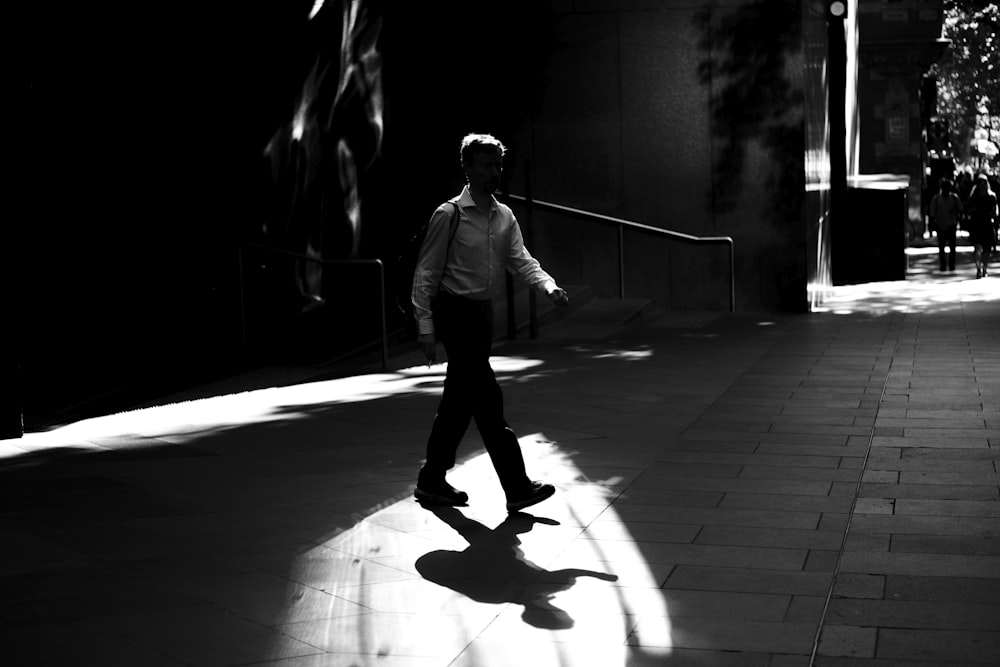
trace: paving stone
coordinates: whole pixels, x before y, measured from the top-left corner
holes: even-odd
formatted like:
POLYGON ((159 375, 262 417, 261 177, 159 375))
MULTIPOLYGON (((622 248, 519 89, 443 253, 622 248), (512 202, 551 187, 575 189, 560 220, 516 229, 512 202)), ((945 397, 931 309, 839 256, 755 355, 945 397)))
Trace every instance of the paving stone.
POLYGON ((979 461, 988 465, 1000 461, 1000 452, 992 449, 947 449, 912 447, 906 447, 901 450, 901 458, 909 460, 922 460, 948 462, 959 460, 964 461, 979 461))
POLYGON ((648 646, 714 649, 728 651, 784 653, 807 653, 811 650, 814 625, 809 623, 770 623, 755 621, 708 621, 704 619, 671 618, 670 638, 646 640, 642 637, 644 626, 650 619, 640 620, 634 635, 629 637, 628 644, 634 646, 648 646))
POLYGON ((1000 485, 1000 475, 992 472, 980 472, 970 471, 954 473, 944 472, 939 473, 925 472, 916 472, 900 471, 900 483, 907 484, 959 485, 1000 485))
POLYGON ((866 436, 871 433, 871 429, 866 427, 853 425, 842 425, 838 426, 825 424, 817 424, 811 425, 807 424, 773 423, 768 431, 771 433, 781 433, 829 436, 866 436))
POLYGON ((730 545, 811 549, 839 549, 843 533, 836 531, 775 529, 754 527, 750 528, 723 526, 704 526, 697 535, 694 543, 703 544, 730 545))
POLYGON ((825 597, 821 596, 793 596, 784 620, 790 622, 795 622, 818 623, 822 620, 827 601, 825 597))
POLYGON ((876 423, 880 426, 907 427, 956 428, 966 428, 975 429, 990 428, 984 414, 980 412, 970 414, 960 413, 930 417, 921 416, 918 411, 909 411, 917 414, 888 415, 880 412, 876 423))
POLYGON ((615 501, 617 505, 628 504, 650 504, 673 507, 715 507, 719 505, 724 496, 724 492, 704 492, 647 487, 629 488, 622 491, 615 501))
POLYGON ((898 471, 876 470, 866 469, 863 473, 861 483, 876 484, 894 484, 898 482, 899 476, 898 471))
POLYGON ((890 515, 894 513, 894 508, 896 501, 893 499, 871 498, 858 498, 855 507, 855 512, 859 514, 885 514, 890 515))
POLYGON ((664 585, 664 589, 706 590, 815 596, 825 596, 829 589, 832 576, 828 573, 822 573, 727 567, 705 567, 694 565, 678 565, 670 575, 664 585))
POLYGON ((993 517, 1000 517, 1000 502, 992 501, 929 500, 901 499, 896 501, 896 514, 903 515, 911 514, 928 516, 993 517))
POLYGON ((841 481, 840 482, 856 480, 860 478, 860 471, 856 470, 827 469, 823 468, 782 467, 769 466, 746 465, 739 475, 743 478, 785 480, 841 481))
POLYGON ((877 638, 876 629, 832 624, 826 621, 822 629, 817 650, 817 655, 834 656, 859 657, 863 658, 874 657, 877 638))
POLYGON ((618 540, 595 540, 583 538, 574 542, 560 554, 560 558, 569 559, 577 555, 583 559, 598 552, 601 559, 617 563, 654 563, 699 564, 721 567, 741 567, 801 571, 808 552, 800 549, 792 549, 653 542, 625 542, 618 540))
POLYGON ((925 535, 895 535, 892 540, 891 551, 905 553, 959 554, 963 555, 1000 556, 1000 536, 947 536, 925 535))
POLYGON ((824 513, 820 518, 819 529, 824 530, 836 530, 841 531, 846 530, 849 522, 850 516, 849 514, 824 513))
POLYGON ((832 594, 834 597, 858 599, 882 599, 884 594, 886 577, 882 575, 858 574, 840 572, 837 575, 832 594))
POLYGON ((991 464, 978 461, 956 460, 934 460, 902 458, 898 460, 869 460, 868 469, 873 470, 887 470, 905 472, 955 473, 970 473, 975 474, 989 471, 991 464))
POLYGON ((588 539, 607 540, 621 540, 629 542, 657 542, 692 543, 701 530, 701 526, 689 524, 685 525, 645 522, 630 520, 627 514, 616 520, 606 519, 590 523, 580 536, 588 539))
POLYGON ((879 631, 877 657, 896 660, 921 660, 942 663, 950 661, 963 661, 985 664, 995 664, 996 656, 1000 655, 1000 632, 937 631, 921 630, 883 629, 879 631))
POLYGON ((643 475, 633 483, 632 488, 651 486, 655 488, 704 491, 721 491, 751 494, 776 494, 828 496, 831 486, 830 482, 822 481, 771 480, 728 478, 670 475, 658 473, 654 475, 643 475))
POLYGON ((878 448, 871 448, 867 451, 868 457, 868 461, 899 461, 902 455, 903 448, 897 447, 880 447, 878 448))
POLYGON ((657 461, 636 483, 642 483, 647 474, 651 476, 663 475, 692 477, 736 478, 742 470, 742 465, 736 464, 728 465, 718 464, 680 463, 672 461, 657 461))
POLYGON ((864 459, 861 457, 842 457, 840 460, 839 468, 854 471, 861 471, 864 465, 864 459))
POLYGON ((1000 604, 1000 579, 969 578, 937 575, 927 576, 887 575, 885 579, 885 599, 954 602, 992 604, 1000 604))
POLYGON ((931 576, 946 573, 952 576, 965 577, 1000 578, 1000 557, 941 554, 887 553, 855 552, 844 552, 840 567, 842 572, 931 576))
POLYGON ((829 550, 810 550, 804 568, 805 571, 823 572, 835 572, 840 552, 829 550))
POLYGON ((851 530, 847 536, 844 547, 845 551, 854 551, 887 552, 890 550, 892 536, 886 533, 882 534, 878 533, 864 533, 851 530))
POLYGON ((670 589, 661 591, 666 605, 665 613, 671 621, 678 618, 734 619, 778 622, 784 620, 792 596, 777 595, 670 589))
POLYGON ((805 452, 811 455, 837 457, 852 457, 863 458, 868 450, 867 445, 819 445, 806 442, 795 444, 763 443, 757 446, 755 452, 762 454, 785 455, 800 455, 805 452))
POLYGON ((857 408, 856 406, 842 407, 825 406, 820 404, 814 405, 802 405, 801 401, 793 405, 789 404, 782 407, 781 412, 782 415, 815 415, 819 416, 830 415, 848 415, 854 418, 873 418, 883 411, 876 407, 866 408, 857 408))
POLYGON ((758 440, 761 444, 767 443, 790 444, 802 443, 806 442, 817 445, 823 445, 832 446, 849 444, 849 438, 856 437, 851 435, 827 434, 808 434, 786 433, 767 432, 759 435, 758 440))
POLYGON ((873 447, 909 447, 971 449, 989 449, 989 439, 985 436, 970 438, 942 438, 909 436, 903 437, 881 436, 874 436, 871 443, 873 447))
POLYGON ((830 600, 825 622, 836 625, 853 625, 866 627, 949 630, 992 631, 1000 627, 1000 604, 980 604, 936 601, 928 602, 885 600, 863 600, 836 598, 830 600))
POLYGON ((769 421, 774 424, 797 425, 824 425, 847 426, 857 426, 857 416, 851 411, 835 411, 837 412, 812 414, 796 414, 780 413, 772 415, 768 417, 769 421))
POLYGON ((966 517, 860 515, 856 515, 852 523, 852 530, 860 532, 929 535, 964 535, 969 536, 996 535, 1000 534, 1000 524, 988 518, 966 517))
POLYGON ((851 499, 842 497, 805 495, 779 494, 750 494, 734 492, 726 493, 719 505, 720 508, 771 510, 780 511, 825 512, 849 512, 851 507, 851 499))
POLYGON ((829 456, 818 456, 799 450, 798 455, 770 455, 757 451, 750 453, 715 453, 698 451, 686 452, 672 452, 663 454, 659 460, 665 462, 692 463, 730 464, 743 465, 791 466, 825 468, 837 468, 841 457, 829 456))
MULTIPOLYGON (((859 490, 859 496, 863 497, 876 498, 962 500, 995 500, 1000 499, 1000 492, 996 486, 980 485, 957 485, 953 486, 941 485, 907 484, 886 483, 863 480, 859 490)), ((840 483, 835 483, 834 492, 841 493, 840 483)), ((843 488, 853 492, 853 487, 844 484, 843 488)), ((895 476, 895 472, 890 475, 895 476)))

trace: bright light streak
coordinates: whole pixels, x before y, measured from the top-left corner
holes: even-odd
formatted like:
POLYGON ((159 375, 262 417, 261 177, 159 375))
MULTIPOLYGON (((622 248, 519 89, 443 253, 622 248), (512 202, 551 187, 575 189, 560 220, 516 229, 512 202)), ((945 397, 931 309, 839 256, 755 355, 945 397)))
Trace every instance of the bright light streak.
MULTIPOLYGON (((81 450, 105 451, 100 447, 87 441, 130 435, 141 435, 151 438, 164 438, 175 444, 197 438, 210 431, 296 418, 316 406, 372 401, 393 396, 416 394, 439 394, 446 370, 446 363, 430 367, 417 366, 390 373, 367 374, 281 387, 274 387, 141 409, 79 421, 47 432, 27 434, 21 439, 11 441, 11 447, 0 448, 0 459, 21 454, 26 450, 50 447, 75 447, 81 450)), ((495 356, 490 361, 499 376, 518 373, 541 366, 543 362, 537 359, 495 356)))
MULTIPOLYGON (((480 667, 499 667, 518 663, 518 656, 530 655, 532 664, 625 667, 639 654, 650 656, 639 644, 654 646, 657 657, 667 656, 672 642, 669 614, 658 584, 610 503, 607 485, 615 480, 589 480, 573 463, 570 457, 541 433, 521 438, 529 469, 560 487, 561 493, 529 512, 545 521, 519 534, 507 557, 503 540, 487 548, 494 567, 461 569, 463 554, 471 558, 469 537, 408 497, 375 510, 350 529, 330 537, 293 561, 289 567, 289 579, 308 585, 318 585, 336 597, 327 618, 283 625, 283 633, 330 651, 345 654, 450 658, 466 650, 463 659, 480 667), (430 557, 454 564, 455 582, 436 583, 420 575, 420 563, 430 557), (598 515, 606 539, 614 529, 615 558, 612 562, 601 551, 602 539, 588 539, 584 532, 598 515), (537 582, 496 581, 497 572, 538 569, 537 582), (495 599, 477 600, 474 592, 488 590, 495 599), (622 585, 607 581, 620 576, 622 585)), ((471 506, 445 512, 490 540, 509 521, 488 455, 482 453, 455 469, 448 478, 472 494, 471 506)))
POLYGON ((325 3, 325 0, 314 0, 314 4, 310 11, 308 18, 310 20, 317 16, 322 9, 325 3))
POLYGON ((617 349, 607 350, 583 346, 576 346, 569 348, 573 351, 585 354, 590 354, 595 359, 611 359, 625 361, 634 361, 651 358, 653 354, 652 350, 645 347, 634 349, 617 349))

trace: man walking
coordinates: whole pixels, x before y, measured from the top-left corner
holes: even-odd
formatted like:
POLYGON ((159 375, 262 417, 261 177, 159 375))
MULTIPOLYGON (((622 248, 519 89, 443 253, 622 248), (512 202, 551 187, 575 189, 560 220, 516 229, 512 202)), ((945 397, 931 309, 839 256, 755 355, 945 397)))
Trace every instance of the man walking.
POLYGON ((419 501, 432 504, 465 505, 469 495, 450 486, 444 476, 455 464, 457 449, 472 418, 475 422, 506 495, 508 510, 514 512, 547 499, 556 491, 552 485, 529 480, 517 437, 504 419, 502 393, 489 362, 493 333, 492 299, 504 289, 506 270, 518 275, 531 287, 543 291, 557 306, 566 307, 569 298, 525 248, 519 226, 510 208, 498 202, 493 195, 499 185, 505 146, 494 137, 484 134, 469 134, 461 142, 461 162, 468 182, 461 194, 438 207, 431 218, 414 275, 412 298, 418 325, 419 343, 429 363, 436 363, 436 342, 442 342, 449 360, 442 398, 428 439, 426 461, 419 474, 415 495, 419 501))

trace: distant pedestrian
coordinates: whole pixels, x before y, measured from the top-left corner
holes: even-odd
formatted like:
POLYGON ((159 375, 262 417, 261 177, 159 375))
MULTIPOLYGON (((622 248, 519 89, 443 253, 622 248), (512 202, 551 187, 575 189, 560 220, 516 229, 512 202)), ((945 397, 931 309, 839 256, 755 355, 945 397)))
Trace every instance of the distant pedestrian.
POLYGON ((957 227, 963 211, 963 206, 960 198, 954 191, 952 182, 947 178, 941 181, 940 191, 931 199, 930 210, 930 221, 931 229, 936 232, 938 242, 940 271, 954 271, 956 260, 957 227), (949 250, 947 257, 945 252, 946 246, 949 250))
POLYGON ((518 439, 504 418, 502 393, 489 361, 493 336, 493 298, 504 292, 506 271, 511 271, 532 287, 541 290, 558 306, 566 306, 569 298, 525 248, 519 225, 510 208, 498 202, 493 195, 499 185, 505 146, 491 135, 471 134, 463 139, 459 156, 468 182, 461 194, 438 207, 431 218, 414 275, 412 298, 418 326, 419 343, 429 364, 436 362, 436 342, 441 341, 449 359, 443 393, 428 440, 426 460, 419 474, 415 495, 418 500, 431 504, 465 505, 469 495, 452 487, 444 477, 455 464, 457 448, 473 418, 505 492, 508 511, 517 511, 550 497, 555 492, 554 486, 528 479, 518 439), (457 213, 457 224, 452 228, 452 214, 457 213))
POLYGON ((967 203, 968 221, 966 226, 969 233, 970 242, 974 247, 974 255, 977 271, 977 278, 986 277, 988 273, 988 266, 991 249, 995 244, 995 225, 998 215, 998 205, 997 196, 992 189, 985 174, 980 173, 967 203))

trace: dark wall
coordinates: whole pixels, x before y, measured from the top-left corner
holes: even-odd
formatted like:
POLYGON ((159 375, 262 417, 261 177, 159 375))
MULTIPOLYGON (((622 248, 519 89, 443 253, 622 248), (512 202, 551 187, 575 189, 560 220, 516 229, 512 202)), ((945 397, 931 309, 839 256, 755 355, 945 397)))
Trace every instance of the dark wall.
POLYGON ((16 100, 18 178, 12 289, 7 297, 17 338, 5 383, 24 405, 28 428, 95 411, 103 412, 268 361, 313 362, 334 357, 374 334, 357 323, 373 321, 370 272, 327 267, 315 281, 317 263, 290 261, 267 251, 242 257, 246 299, 241 299, 241 268, 237 252, 244 240, 321 259, 390 258, 438 203, 462 187, 457 152, 459 138, 469 131, 490 131, 508 139, 531 107, 545 73, 547 4, 523 0, 503 5, 461 2, 416 3, 328 2, 310 19, 313 0, 231 6, 208 3, 100 7, 28 2, 13 22, 25 31, 16 100), (356 195, 359 217, 351 221, 343 203, 356 195), (305 137, 289 138, 304 108, 305 137), (349 46, 342 40, 347 15, 354 19, 349 46), (20 387, 12 378, 20 366, 20 387))
POLYGON ((21 185, 17 192, 19 276, 16 324, 26 420, 30 426, 72 406, 123 392, 162 391, 235 366, 240 362, 236 248, 240 231, 256 213, 261 149, 279 117, 288 114, 290 73, 299 65, 302 36, 298 23, 305 3, 290 1, 262 11, 250 4, 233 13, 214 3, 118 6, 26 2, 16 23, 24 35, 15 105, 23 131, 16 158, 21 185))
MULTIPOLYGON (((712 4, 688 0, 666 0, 655 3, 560 3, 554 13, 553 50, 540 111, 522 131, 521 144, 531 146, 533 194, 540 199, 697 236, 731 236, 735 241, 737 309, 800 311, 806 309, 807 240, 804 188, 803 4, 795 1, 749 1, 712 4)), ((626 294, 654 298, 664 308, 710 310, 728 306, 728 262, 724 246, 707 252, 649 237, 633 244, 640 251, 625 260, 642 271, 626 294)), ((563 279, 594 284, 598 292, 616 293, 617 284, 598 284, 601 276, 616 273, 592 256, 592 243, 576 243, 566 238, 601 234, 588 224, 568 220, 559 225, 536 224, 534 251, 563 279)))
MULTIPOLYGON (((536 197, 701 235, 730 234, 736 239, 739 308, 800 310, 805 303, 806 227, 803 223, 801 10, 799 2, 733 2, 710 11, 694 0, 655 3, 459 2, 354 2, 357 14, 344 14, 345 2, 327 2, 311 21, 312 0, 243 5, 188 3, 108 9, 35 3, 15 22, 27 31, 16 104, 25 131, 18 147, 19 182, 17 324, 26 418, 36 421, 98 396, 160 394, 267 360, 330 358, 355 343, 335 337, 373 318, 351 299, 372 285, 367 273, 303 270, 317 265, 256 256, 243 264, 249 299, 241 303, 237 250, 245 240, 320 259, 391 258, 435 206, 462 186, 457 143, 467 132, 492 132, 508 143, 507 175, 511 191, 523 193, 528 162, 536 197)), ((670 278, 680 308, 726 307, 725 289, 702 288, 725 272, 725 261, 669 252, 670 278)), ((580 234, 553 225, 547 239, 538 231, 532 250, 556 273, 588 262, 585 249, 570 257, 565 240, 580 234)), ((665 255, 639 259, 629 284, 654 285, 665 255)))

